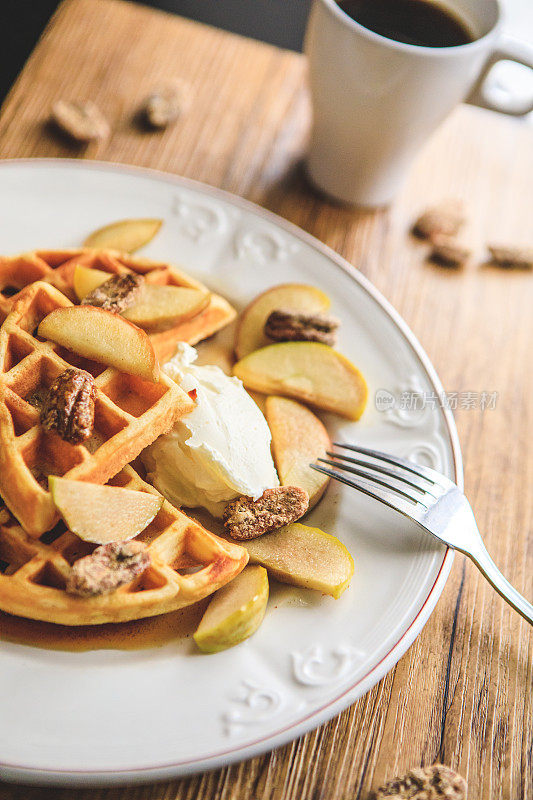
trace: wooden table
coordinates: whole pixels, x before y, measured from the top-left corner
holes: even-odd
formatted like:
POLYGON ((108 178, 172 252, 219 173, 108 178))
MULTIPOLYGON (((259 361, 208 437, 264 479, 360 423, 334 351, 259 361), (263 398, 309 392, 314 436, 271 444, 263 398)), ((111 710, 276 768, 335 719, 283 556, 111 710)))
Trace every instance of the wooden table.
MULTIPOLYGON (((422 342, 448 390, 478 392, 499 392, 495 409, 459 408, 456 415, 464 455, 467 490, 491 553, 510 580, 527 596, 533 597, 532 481, 533 389, 532 375, 533 275, 480 267, 487 239, 526 243, 532 236, 533 135, 529 126, 465 106, 456 111, 420 155, 406 188, 390 210, 375 213, 343 209, 314 194, 303 180, 300 166, 310 120, 303 57, 142 7, 113 0, 71 0, 60 7, 6 101, 0 121, 1 157, 74 156, 150 166, 205 181, 246 197, 293 221, 337 250, 368 276, 399 310, 422 342), (410 221, 422 207, 450 196, 463 198, 470 216, 466 236, 476 251, 475 261, 460 273, 425 264, 425 248, 406 236, 410 221), (94 100, 110 119, 114 131, 109 141, 78 150, 52 135, 45 123, 53 99, 94 100), (154 85, 175 77, 190 82, 194 95, 190 110, 176 126, 161 134, 146 135, 131 123, 138 105, 154 85)), ((109 798, 224 800, 335 800, 366 797, 371 788, 411 766, 443 761, 467 776, 472 800, 533 799, 532 639, 529 628, 500 599, 471 565, 458 556, 449 581, 431 621, 403 659, 372 691, 330 723, 278 751, 220 771, 164 785, 94 792, 75 791, 76 799, 109 798)), ((0 800, 74 797, 73 791, 27 789, 0 785, 0 800)))

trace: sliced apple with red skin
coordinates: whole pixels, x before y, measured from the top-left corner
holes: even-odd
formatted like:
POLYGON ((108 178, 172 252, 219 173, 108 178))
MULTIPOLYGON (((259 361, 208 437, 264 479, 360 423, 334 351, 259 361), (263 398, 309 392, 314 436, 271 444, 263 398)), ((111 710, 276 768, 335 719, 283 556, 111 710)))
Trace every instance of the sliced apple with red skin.
POLYGON ((325 426, 310 409, 294 400, 282 397, 271 396, 266 399, 266 417, 272 436, 272 446, 275 464, 282 486, 296 486, 306 490, 309 495, 309 508, 313 508, 322 496, 329 482, 329 478, 308 466, 318 458, 326 456, 326 451, 331 449, 331 440, 325 426))
POLYGON ((162 331, 194 317, 206 308, 209 303, 210 293, 194 288, 152 284, 144 283, 134 303, 121 312, 123 317, 146 330, 151 331, 162 331))
POLYGON ((84 357, 150 381, 157 381, 159 374, 159 365, 151 342, 146 332, 120 316, 103 309, 87 305, 88 306, 73 306, 56 309, 46 316, 39 325, 38 336, 50 340, 84 357))
POLYGON ((108 280, 114 275, 105 271, 80 265, 76 265, 74 272, 73 281, 74 290, 79 301, 83 300, 85 296, 102 284, 108 280))
POLYGON ((360 418, 366 405, 368 390, 361 372, 345 357, 327 345, 314 342, 283 342, 268 346, 253 352, 235 364, 233 374, 242 380, 246 388, 263 393, 287 396, 324 410, 333 412, 354 421, 360 418))
POLYGON ((265 346, 271 342, 264 334, 264 326, 271 312, 277 309, 289 309, 299 312, 319 313, 327 311, 330 306, 330 299, 325 293, 313 286, 302 284, 283 284, 274 287, 264 292, 257 297, 243 310, 236 329, 235 346, 235 352, 238 359, 242 359, 250 353, 265 346))
POLYGON ((161 495, 118 487, 97 485, 58 477, 50 476, 48 480, 53 501, 69 529, 84 541, 99 544, 105 544, 116 541, 125 542, 135 537, 149 525, 162 507, 163 499, 161 495))

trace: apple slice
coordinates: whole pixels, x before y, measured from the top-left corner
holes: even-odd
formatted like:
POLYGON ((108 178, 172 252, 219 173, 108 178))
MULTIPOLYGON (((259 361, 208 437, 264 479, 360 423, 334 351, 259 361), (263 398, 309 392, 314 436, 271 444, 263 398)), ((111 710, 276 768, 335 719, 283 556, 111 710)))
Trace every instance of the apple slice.
POLYGON ((209 292, 193 288, 151 284, 145 283, 142 287, 136 302, 122 312, 122 316, 137 325, 148 331, 162 331, 194 317, 207 307, 210 299, 209 292))
POLYGON ((73 278, 73 284, 76 295, 80 301, 88 294, 103 283, 104 283, 112 277, 112 273, 101 270, 85 267, 81 265, 76 265, 73 278))
POLYGON ((103 309, 87 305, 88 306, 73 306, 55 309, 43 319, 38 328, 38 336, 53 341, 82 356, 107 365, 129 374, 136 375, 147 380, 157 381, 159 373, 159 365, 151 342, 146 332, 119 316, 103 309))
POLYGON ((129 253, 133 253, 151 241, 159 230, 162 224, 162 219, 144 218, 122 220, 109 224, 98 229, 88 236, 84 243, 84 247, 104 249, 113 249, 129 253))
POLYGON ((307 526, 300 523, 293 523, 255 539, 239 543, 248 551, 251 563, 265 567, 271 575, 282 582, 319 591, 338 599, 349 584, 354 572, 354 562, 348 550, 341 541, 317 528, 307 526))
POLYGON ((320 290, 312 286, 303 284, 282 284, 269 289, 254 299, 243 311, 240 317, 236 331, 235 346, 236 357, 240 359, 252 352, 267 345, 271 341, 264 335, 264 325, 271 312, 277 309, 286 308, 300 312, 326 312, 330 306, 330 298, 320 290))
POLYGON ((159 495, 112 486, 97 485, 53 476, 49 476, 48 481, 53 501, 69 529, 84 541, 99 544, 106 544, 112 542, 125 542, 135 537, 147 527, 162 507, 163 497, 159 495))
POLYGON ((206 653, 215 653, 240 643, 253 634, 257 630, 264 618, 269 594, 268 576, 266 570, 260 566, 247 567, 231 582, 216 592, 206 611, 194 636, 195 641, 200 650, 206 653))
POLYGON ((320 500, 329 482, 329 478, 310 468, 309 464, 326 455, 326 451, 331 448, 331 440, 324 425, 311 410, 294 400, 281 397, 271 396, 266 399, 266 417, 272 436, 272 446, 276 468, 282 486, 296 486, 306 490, 309 495, 309 506, 310 510, 320 500))
POLYGON ((362 374, 348 359, 327 345, 314 342, 283 342, 268 346, 249 354, 234 365, 233 374, 242 380, 246 388, 265 393, 292 397, 319 408, 337 413, 352 420, 358 420, 365 408, 367 397, 367 386, 362 374))

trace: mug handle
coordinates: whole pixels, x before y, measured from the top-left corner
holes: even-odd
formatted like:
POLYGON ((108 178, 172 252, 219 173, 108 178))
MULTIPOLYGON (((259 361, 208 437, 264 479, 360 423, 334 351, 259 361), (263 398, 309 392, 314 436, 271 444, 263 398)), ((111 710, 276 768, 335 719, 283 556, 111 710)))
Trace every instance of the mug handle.
POLYGON ((471 104, 514 116, 523 116, 533 111, 533 101, 521 105, 501 103, 490 97, 486 89, 485 82, 488 74, 495 64, 503 60, 509 60, 527 67, 533 70, 533 47, 527 43, 509 36, 503 36, 498 42, 496 47, 487 60, 480 76, 466 101, 471 104))

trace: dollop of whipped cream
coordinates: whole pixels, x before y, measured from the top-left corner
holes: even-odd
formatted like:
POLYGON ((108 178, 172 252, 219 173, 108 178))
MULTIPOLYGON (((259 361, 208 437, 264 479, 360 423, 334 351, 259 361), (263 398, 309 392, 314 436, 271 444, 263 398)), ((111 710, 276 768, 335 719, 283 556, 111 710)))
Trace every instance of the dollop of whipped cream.
POLYGON ((267 488, 277 487, 279 482, 270 451, 271 433, 263 415, 238 378, 228 376, 217 366, 195 366, 197 351, 186 343, 179 343, 175 356, 163 366, 163 370, 187 392, 196 391, 196 408, 176 423, 169 433, 161 436, 143 452, 142 459, 148 471, 148 480, 174 505, 190 507, 205 507, 213 516, 220 517, 228 501, 242 495, 250 496, 257 500, 267 488))

